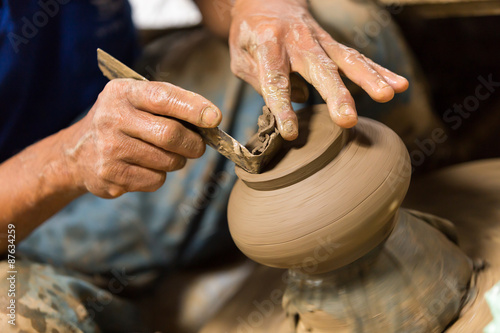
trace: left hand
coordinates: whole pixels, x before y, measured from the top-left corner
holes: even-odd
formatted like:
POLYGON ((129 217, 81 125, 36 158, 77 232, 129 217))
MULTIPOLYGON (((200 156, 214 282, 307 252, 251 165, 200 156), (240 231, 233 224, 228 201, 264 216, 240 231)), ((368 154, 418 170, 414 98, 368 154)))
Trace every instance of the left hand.
POLYGON ((236 75, 249 83, 261 94, 277 120, 278 129, 285 140, 294 140, 298 134, 297 118, 291 106, 291 99, 299 103, 307 98, 307 89, 292 73, 297 72, 314 87, 326 102, 333 121, 340 126, 348 128, 357 124, 357 115, 353 98, 340 77, 341 72, 368 93, 375 101, 386 102, 392 99, 395 93, 404 92, 408 87, 408 80, 375 63, 357 51, 339 43, 320 27, 308 11, 306 0, 236 0, 232 13, 230 36, 231 68, 236 75))

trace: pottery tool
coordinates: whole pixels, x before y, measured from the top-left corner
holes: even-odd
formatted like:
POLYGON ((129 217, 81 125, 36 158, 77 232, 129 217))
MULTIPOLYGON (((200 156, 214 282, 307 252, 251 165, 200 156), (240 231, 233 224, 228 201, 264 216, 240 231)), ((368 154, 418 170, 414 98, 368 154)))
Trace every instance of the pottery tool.
MULTIPOLYGON (((218 127, 212 128, 202 128, 180 120, 185 126, 197 132, 208 145, 233 162, 238 166, 250 173, 256 174, 261 172, 263 168, 272 158, 279 149, 281 145, 282 140, 276 127, 274 118, 270 112, 264 112, 264 115, 259 118, 259 131, 249 142, 246 147, 218 127)), ((147 79, 101 49, 97 49, 98 65, 103 74, 109 79, 126 78, 134 79, 144 81, 148 81, 147 79)))

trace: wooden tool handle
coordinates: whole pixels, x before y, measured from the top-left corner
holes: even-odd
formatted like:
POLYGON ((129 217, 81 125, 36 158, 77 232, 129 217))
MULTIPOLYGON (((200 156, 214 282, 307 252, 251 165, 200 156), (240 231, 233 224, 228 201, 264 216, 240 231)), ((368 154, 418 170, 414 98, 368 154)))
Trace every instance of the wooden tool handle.
MULTIPOLYGON (((255 159, 251 159, 256 155, 251 154, 243 145, 226 133, 217 127, 213 128, 201 128, 191 124, 186 125, 199 133, 207 144, 240 167, 251 173, 258 173, 261 165, 256 165, 255 159)), ((128 78, 144 81, 148 80, 101 49, 97 49, 98 59, 98 65, 103 74, 109 79, 128 78)))

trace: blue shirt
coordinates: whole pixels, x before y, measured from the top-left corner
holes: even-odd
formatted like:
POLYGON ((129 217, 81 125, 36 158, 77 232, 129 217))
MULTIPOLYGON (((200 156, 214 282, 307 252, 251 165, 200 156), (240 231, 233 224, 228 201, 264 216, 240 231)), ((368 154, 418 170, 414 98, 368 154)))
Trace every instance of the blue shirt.
POLYGON ((0 0, 0 162, 17 153, 27 146, 67 126, 81 113, 92 105, 107 81, 97 68, 96 49, 101 48, 129 65, 137 51, 134 26, 132 22, 130 5, 124 0, 0 0))

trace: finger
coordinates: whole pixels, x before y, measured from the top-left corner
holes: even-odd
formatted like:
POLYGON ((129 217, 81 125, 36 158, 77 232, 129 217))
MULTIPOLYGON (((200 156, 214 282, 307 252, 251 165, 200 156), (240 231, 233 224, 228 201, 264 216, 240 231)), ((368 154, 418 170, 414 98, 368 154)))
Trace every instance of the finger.
POLYGON ((396 93, 400 93, 405 91, 409 88, 409 83, 407 79, 399 75, 398 75, 382 66, 376 63, 369 58, 363 55, 366 62, 372 66, 376 71, 382 75, 388 84, 393 88, 396 93))
POLYGON ((294 73, 293 72, 290 76, 291 90, 291 99, 293 102, 300 103, 304 103, 308 100, 309 96, 309 91, 306 83, 298 74, 294 73))
POLYGON ((127 148, 123 149, 119 157, 122 161, 145 168, 157 171, 166 172, 171 172, 183 168, 186 163, 186 158, 176 153, 165 151, 159 148, 138 139, 129 138, 128 140, 123 140, 127 143, 127 148))
POLYGON ((135 108, 155 114, 172 117, 186 121, 200 127, 214 127, 218 125, 222 119, 222 115, 219 109, 213 104, 202 96, 165 82, 158 82, 130 81, 125 92, 128 100, 135 108))
POLYGON ((334 62, 326 55, 321 47, 318 45, 313 47, 305 52, 299 53, 294 56, 292 70, 299 73, 311 84, 315 87, 327 104, 331 116, 334 122, 338 125, 345 128, 349 128, 353 126, 357 123, 357 115, 353 98, 341 79, 338 68, 334 62))
POLYGON ((256 48, 254 53, 259 73, 260 89, 262 95, 267 105, 275 117, 277 122, 278 129, 282 137, 286 140, 294 140, 298 135, 298 121, 292 107, 290 98, 291 88, 289 77, 290 75, 289 61, 285 50, 280 44, 273 42, 267 42, 260 45, 256 48))
POLYGON ((127 123, 122 127, 122 132, 131 137, 142 140, 162 149, 162 150, 172 152, 188 158, 197 158, 202 156, 205 151, 206 146, 200 135, 188 129, 176 120, 158 116, 139 110, 133 110, 127 118, 127 123))
POLYGON ((321 44, 323 48, 331 59, 335 62, 346 76, 352 81, 358 85, 367 92, 370 97, 376 101, 381 102, 386 102, 390 100, 394 97, 394 90, 390 84, 386 81, 384 77, 380 74, 365 60, 364 56, 357 51, 334 41, 329 37, 330 40, 321 44))
POLYGON ((144 192, 153 192, 160 188, 164 183, 166 179, 166 172, 154 170, 133 164, 125 164, 125 163, 119 167, 111 182, 115 185, 122 189, 122 192, 135 192, 139 191, 144 192))
POLYGON ((243 52, 237 47, 230 47, 230 56, 231 60, 230 63, 231 71, 238 77, 251 85, 258 93, 260 90, 260 86, 259 81, 257 76, 258 72, 256 68, 255 60, 253 58, 247 51, 243 52))
POLYGON ((139 171, 138 177, 144 180, 137 187, 128 191, 129 192, 137 191, 144 192, 154 192, 158 190, 165 182, 167 175, 165 172, 157 171, 143 168, 139 171))

